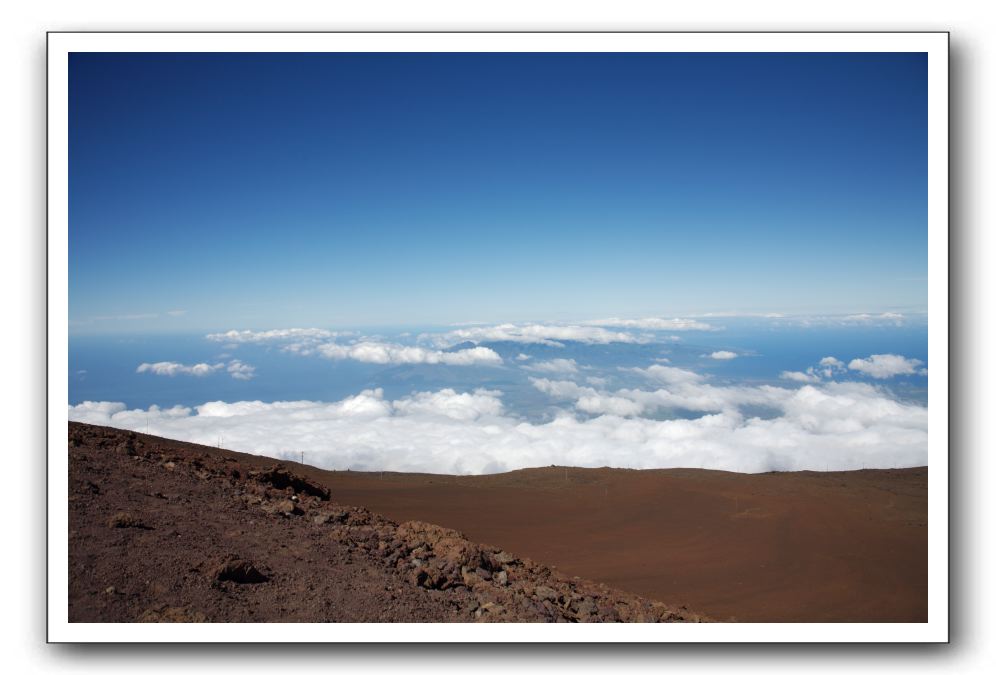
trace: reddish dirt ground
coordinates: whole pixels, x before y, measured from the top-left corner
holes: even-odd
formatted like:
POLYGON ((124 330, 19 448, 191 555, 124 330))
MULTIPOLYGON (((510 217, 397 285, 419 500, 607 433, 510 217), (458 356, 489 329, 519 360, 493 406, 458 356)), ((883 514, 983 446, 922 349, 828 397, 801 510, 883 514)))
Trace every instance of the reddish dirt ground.
POLYGON ((364 508, 345 505, 323 484, 324 472, 258 457, 101 427, 69 423, 69 617, 72 622, 204 622, 333 622, 337 621, 466 622, 535 622, 698 621, 706 619, 682 607, 672 606, 567 575, 512 552, 470 541, 457 531, 409 519, 399 525, 364 508))
MULTIPOLYGON (((469 539, 528 560, 520 589, 497 598, 490 586, 463 598, 461 589, 424 588, 365 549, 371 533, 352 529, 334 535, 310 525, 312 511, 297 519, 265 513, 283 495, 263 494, 264 504, 235 503, 257 493, 237 481, 220 482, 198 478, 205 471, 190 462, 236 464, 244 472, 273 466, 274 460, 136 434, 139 459, 111 451, 125 432, 70 423, 70 436, 83 434, 70 449, 70 604, 79 620, 134 620, 152 608, 196 607, 209 620, 578 620, 577 615, 559 613, 570 594, 602 603, 603 615, 592 614, 590 621, 615 616, 602 599, 617 591, 557 586, 558 599, 539 600, 533 591, 545 578, 584 578, 658 602, 643 618, 700 620, 687 606, 717 621, 869 621, 916 622, 927 621, 927 469, 745 474, 685 469, 644 471, 547 467, 487 476, 330 472, 291 462, 281 462, 288 470, 330 489, 334 503, 361 506, 396 522, 421 521, 460 531, 469 539), (203 579, 219 556, 228 553, 269 565, 285 587, 305 599, 291 617, 273 584, 233 585, 220 595, 203 579), (121 509, 143 513, 156 529, 108 528, 105 520, 121 509), (151 582, 150 595, 141 588, 144 574, 165 566, 173 571, 170 584, 151 582), (501 616, 477 611, 486 604, 513 606, 521 595, 524 609, 501 616), (163 533, 175 533, 185 547, 163 549, 163 533), (311 578, 316 560, 337 573, 311 578), (86 483, 107 484, 99 496, 90 494, 86 483), (184 471, 163 469, 170 456, 184 471), (316 597, 330 599, 318 609, 316 597), (113 584, 115 593, 99 595, 113 584)), ((413 543, 387 530, 376 535, 396 547, 413 543)))
POLYGON ((459 529, 472 539, 505 547, 560 569, 647 597, 693 607, 717 620, 809 622, 921 622, 927 620, 927 468, 820 473, 802 472, 751 475, 688 469, 646 471, 549 467, 489 476, 464 477, 343 472, 323 472, 323 480, 341 500, 365 506, 394 519, 416 518, 459 529))

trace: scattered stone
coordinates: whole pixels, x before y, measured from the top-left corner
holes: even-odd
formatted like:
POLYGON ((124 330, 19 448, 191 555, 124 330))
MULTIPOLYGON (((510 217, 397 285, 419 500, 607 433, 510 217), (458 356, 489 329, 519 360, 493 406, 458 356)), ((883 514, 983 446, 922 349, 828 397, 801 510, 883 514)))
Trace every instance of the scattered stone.
POLYGON ((270 579, 265 575, 251 562, 233 556, 229 556, 213 569, 211 576, 217 582, 229 581, 241 584, 265 583, 270 579))
POLYGON ((553 589, 547 586, 537 586, 534 590, 535 597, 541 601, 546 600, 555 601, 559 598, 559 594, 553 589))
POLYGON ((258 482, 269 485, 278 490, 284 490, 290 487, 294 493, 302 493, 314 496, 324 501, 330 500, 331 494, 328 489, 310 480, 287 471, 284 467, 277 465, 266 470, 249 472, 249 478, 258 482))
MULTIPOLYGON (((101 615, 146 622, 197 622, 209 620, 195 605, 202 604, 221 620, 236 608, 242 621, 288 620, 300 605, 301 594, 320 599, 321 583, 306 572, 321 566, 315 546, 332 555, 351 588, 363 589, 364 574, 384 575, 384 590, 403 612, 422 604, 440 603, 454 619, 474 621, 699 621, 692 613, 564 575, 554 569, 491 546, 470 542, 458 531, 418 521, 397 524, 366 509, 327 502, 330 491, 276 464, 260 472, 258 460, 238 459, 213 450, 198 455, 189 445, 169 441, 160 445, 114 430, 87 432, 88 426, 71 423, 70 430, 84 430, 79 449, 69 453, 77 472, 69 475, 79 500, 70 507, 80 516, 103 518, 116 507, 135 508, 137 499, 168 499, 168 503, 137 512, 118 512, 106 522, 111 528, 146 527, 138 516, 158 515, 164 537, 126 537, 103 529, 105 540, 140 561, 96 578, 84 563, 77 566, 80 583, 89 584, 85 595, 101 615), (290 554, 293 559, 280 558, 281 575, 275 580, 271 571, 218 546, 235 541, 247 547, 253 539, 245 534, 257 528, 266 529, 276 555, 290 554), (163 546, 187 553, 180 564, 160 561, 161 556, 143 556, 143 551, 163 546), (147 464, 133 464, 127 445, 137 445, 147 464), (217 535, 206 545, 203 529, 208 522, 217 535), (116 483, 113 468, 127 466, 122 483, 116 483), (179 509, 188 507, 197 515, 184 522, 179 509), (219 531, 219 516, 238 519, 219 531), (109 495, 93 501, 85 493, 109 495), (180 524, 184 525, 183 544, 178 541, 180 524), (118 583, 129 589, 126 595, 115 588, 118 583), (138 589, 134 585, 137 579, 145 580, 138 589), (308 517, 295 522, 291 515, 308 517), (194 606, 173 603, 194 602, 194 606)), ((380 613, 381 618, 393 616, 391 607, 380 613)))
POLYGON ((597 606, 594 600, 590 597, 583 597, 583 598, 573 603, 572 606, 576 614, 586 617, 597 613, 597 606))
POLYGON ((481 577, 473 571, 464 566, 461 571, 461 577, 464 583, 467 587, 472 588, 483 581, 481 577))
POLYGON ((128 528, 153 529, 144 523, 137 517, 131 514, 124 512, 118 512, 111 517, 108 521, 108 526, 112 528, 128 528))
POLYGON ((302 515, 303 512, 293 500, 287 499, 277 503, 277 511, 285 515, 302 515))
POLYGON ((501 565, 506 565, 516 560, 514 556, 507 552, 503 551, 500 551, 493 556, 496 562, 501 565))

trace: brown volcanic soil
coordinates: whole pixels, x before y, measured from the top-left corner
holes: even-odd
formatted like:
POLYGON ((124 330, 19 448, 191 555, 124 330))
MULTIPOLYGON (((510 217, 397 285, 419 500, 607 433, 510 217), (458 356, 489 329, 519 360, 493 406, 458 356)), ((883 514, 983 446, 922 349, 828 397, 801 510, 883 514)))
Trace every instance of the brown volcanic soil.
POLYGON ((328 493, 326 479, 334 474, 301 465, 96 426, 69 423, 69 620, 100 622, 155 621, 439 621, 696 621, 704 619, 685 608, 653 601, 564 574, 508 551, 468 541, 457 531, 419 521, 397 524, 363 508, 344 506, 337 492, 328 493))
POLYGON ((487 541, 555 566, 565 574, 582 576, 647 597, 696 608, 717 620, 815 622, 863 621, 918 622, 927 621, 927 468, 819 473, 810 472, 743 474, 692 469, 656 470, 585 469, 550 467, 486 476, 461 477, 417 474, 322 473, 323 480, 343 502, 362 504, 393 519, 420 519, 463 530, 471 539, 487 541))

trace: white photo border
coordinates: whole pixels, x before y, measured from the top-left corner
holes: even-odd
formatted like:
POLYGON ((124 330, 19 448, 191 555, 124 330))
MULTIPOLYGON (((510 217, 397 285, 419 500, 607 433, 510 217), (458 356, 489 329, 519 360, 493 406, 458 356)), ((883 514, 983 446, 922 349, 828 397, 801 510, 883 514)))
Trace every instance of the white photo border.
POLYGON ((48 582, 47 619, 48 642, 279 642, 418 643, 439 641, 439 629, 433 624, 231 624, 69 623, 68 616, 68 458, 65 448, 68 394, 68 53, 77 52, 920 52, 928 54, 928 378, 929 478, 928 519, 928 621, 923 623, 605 624, 452 624, 446 631, 446 642, 559 642, 884 643, 949 642, 949 354, 948 279, 949 105, 948 32, 526 32, 470 31, 466 32, 52 32, 48 34, 47 87, 48 236, 47 501, 48 582))

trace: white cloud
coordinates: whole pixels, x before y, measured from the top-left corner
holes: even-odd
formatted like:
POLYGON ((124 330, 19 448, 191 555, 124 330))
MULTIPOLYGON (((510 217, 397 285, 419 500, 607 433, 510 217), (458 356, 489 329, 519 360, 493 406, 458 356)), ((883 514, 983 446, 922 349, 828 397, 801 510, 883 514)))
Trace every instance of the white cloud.
POLYGON ((922 363, 918 360, 895 355, 874 355, 866 359, 854 359, 848 364, 832 356, 828 356, 821 359, 818 366, 806 368, 805 372, 794 371, 785 371, 781 372, 781 378, 804 383, 816 383, 846 374, 848 368, 881 379, 900 374, 918 374, 926 376, 926 369, 916 369, 922 363))
POLYGON ((895 312, 884 312, 879 314, 874 314, 864 313, 848 315, 843 317, 843 321, 847 323, 867 324, 882 323, 891 323, 898 326, 903 324, 905 318, 903 314, 895 312))
POLYGON ((252 379, 255 374, 255 367, 244 363, 238 359, 234 359, 229 362, 227 367, 227 371, 234 379, 247 380, 252 379))
POLYGON ((339 333, 317 328, 290 328, 261 331, 243 330, 231 330, 221 333, 208 334, 206 338, 212 341, 233 344, 249 343, 256 344, 292 341, 302 342, 311 341, 328 340, 343 335, 348 335, 352 333, 339 333))
POLYGON ((926 313, 914 313, 911 317, 895 311, 876 313, 857 313, 845 315, 791 315, 771 318, 776 325, 792 325, 806 327, 841 326, 853 327, 858 326, 890 326, 901 327, 912 321, 926 321, 926 313))
POLYGON ((674 385, 698 382, 704 380, 703 376, 690 370, 669 366, 655 364, 645 368, 621 368, 625 371, 632 372, 657 382, 674 385))
POLYGON ((495 351, 485 347, 476 347, 449 352, 396 344, 375 342, 359 342, 351 344, 324 343, 316 346, 315 351, 323 357, 335 360, 351 359, 362 362, 381 364, 440 364, 461 366, 484 365, 500 365, 503 361, 495 351))
POLYGON ((406 415, 442 416, 458 420, 476 420, 483 417, 501 415, 503 408, 500 400, 501 392, 491 390, 479 389, 472 393, 457 393, 452 389, 444 389, 436 392, 418 392, 409 397, 393 402, 394 410, 406 415))
POLYGON ((197 376, 199 377, 208 375, 219 369, 224 368, 224 364, 214 364, 200 363, 190 366, 175 362, 165 361, 152 363, 143 363, 138 366, 136 370, 137 373, 143 373, 148 372, 157 375, 173 377, 179 374, 197 376))
POLYGON ((126 410, 125 404, 117 402, 101 402, 85 401, 83 403, 69 407, 70 415, 69 419, 75 421, 80 421, 98 424, 103 424, 114 415, 126 410))
POLYGON ((440 334, 423 334, 419 339, 428 341, 438 346, 450 346, 467 341, 476 343, 487 342, 511 342, 541 344, 552 346, 563 346, 561 341, 574 341, 592 344, 627 343, 646 343, 649 339, 624 332, 610 331, 600 327, 588 325, 513 324, 507 323, 493 326, 478 326, 461 328, 440 334))
POLYGON ((532 358, 531 356, 523 353, 519 353, 516 358, 516 360, 520 361, 524 361, 528 360, 532 358))
POLYGON ((716 330, 712 325, 692 319, 673 318, 669 319, 654 317, 646 317, 648 318, 630 319, 612 318, 587 321, 583 322, 584 325, 603 326, 649 330, 686 331, 692 330, 703 331, 716 330))
POLYGON ((854 359, 848 364, 848 368, 865 374, 877 379, 890 378, 899 375, 912 375, 921 372, 925 375, 925 371, 918 371, 918 367, 924 363, 917 359, 910 359, 903 356, 891 354, 876 354, 864 359, 854 359))
POLYGON ((224 369, 235 379, 248 380, 254 376, 255 367, 236 359, 231 361, 227 365, 223 363, 210 364, 200 363, 188 366, 180 363, 167 361, 152 363, 142 363, 136 368, 137 373, 149 373, 162 376, 173 377, 177 375, 187 375, 199 377, 210 375, 217 371, 224 369))
POLYGON ((817 383, 821 381, 820 376, 814 373, 814 368, 809 368, 806 372, 794 371, 781 371, 780 378, 793 381, 805 383, 817 383))
POLYGON ((734 352, 725 350, 720 350, 714 352, 709 355, 709 358, 716 360, 731 360, 737 358, 738 355, 734 352))
POLYGON ((245 344, 280 344, 283 351, 304 356, 317 355, 334 360, 353 360, 367 363, 386 364, 500 365, 503 359, 490 348, 480 347, 451 351, 436 350, 385 342, 375 338, 357 338, 347 343, 337 343, 335 339, 357 335, 351 332, 337 332, 316 328, 291 328, 262 331, 236 330, 206 335, 207 339, 232 345, 245 344))
POLYGON ((523 369, 535 372, 563 374, 574 374, 578 373, 578 367, 576 361, 573 359, 558 358, 550 360, 537 362, 531 365, 523 366, 523 369))
POLYGON ((783 318, 787 315, 779 312, 751 312, 729 311, 723 312, 708 312, 695 315, 704 318, 769 318, 776 319, 783 318))
POLYGON ((128 410, 121 403, 85 402, 68 408, 72 420, 142 431, 177 439, 213 445, 221 440, 224 447, 288 459, 305 450, 308 461, 324 467, 453 473, 486 473, 553 464, 595 467, 605 465, 630 468, 697 467, 737 471, 810 470, 911 466, 926 464, 927 408, 894 400, 878 388, 865 383, 833 383, 796 389, 713 387, 702 382, 687 382, 674 390, 601 392, 572 383, 534 380, 536 386, 572 399, 586 416, 577 417, 565 411, 546 423, 531 423, 509 415, 502 407, 500 392, 484 390, 460 393, 450 389, 418 393, 393 401, 385 399, 382 390, 368 390, 334 403, 309 401, 206 403, 193 409, 180 406, 168 409, 128 410), (650 403, 687 406, 696 398, 709 399, 712 411, 696 419, 655 420, 635 416, 650 403), (760 400, 774 407, 776 414, 769 419, 749 416, 740 408, 760 400))
POLYGON ((704 412, 735 411, 744 405, 765 406, 779 406, 784 397, 791 395, 791 390, 771 386, 753 387, 731 386, 724 387, 707 384, 701 375, 682 369, 652 366, 647 369, 626 369, 632 372, 646 375, 650 380, 666 386, 657 390, 623 389, 610 393, 587 387, 583 387, 569 381, 553 381, 541 378, 529 378, 533 386, 554 398, 562 400, 575 400, 577 409, 596 414, 643 415, 663 409, 673 409, 704 412))

